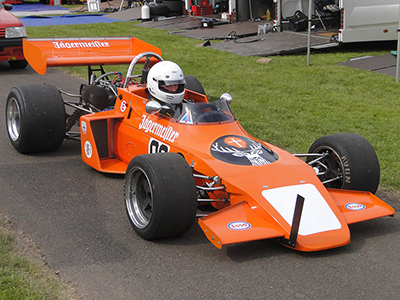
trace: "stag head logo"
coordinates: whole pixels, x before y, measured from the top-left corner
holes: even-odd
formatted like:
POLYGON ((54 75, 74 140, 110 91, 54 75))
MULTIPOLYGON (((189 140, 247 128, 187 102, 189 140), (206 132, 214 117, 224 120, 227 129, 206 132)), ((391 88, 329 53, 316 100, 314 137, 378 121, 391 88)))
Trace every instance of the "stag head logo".
POLYGON ((255 141, 248 138, 232 136, 227 137, 221 138, 214 142, 211 147, 211 153, 216 157, 228 162, 233 162, 235 158, 239 158, 236 160, 237 164, 245 165, 260 166, 269 164, 272 162, 263 157, 264 152, 263 148, 261 144, 255 141), (243 158, 247 158, 247 163, 242 160, 241 162, 238 160, 243 158))

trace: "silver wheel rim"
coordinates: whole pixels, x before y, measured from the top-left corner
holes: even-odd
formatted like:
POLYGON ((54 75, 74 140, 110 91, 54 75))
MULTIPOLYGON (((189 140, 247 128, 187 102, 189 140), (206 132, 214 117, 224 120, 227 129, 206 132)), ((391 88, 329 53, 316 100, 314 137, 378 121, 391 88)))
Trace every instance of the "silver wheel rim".
POLYGON ((321 146, 314 150, 314 153, 319 153, 321 154, 327 152, 329 153, 328 157, 322 160, 330 166, 329 175, 320 181, 328 180, 329 181, 336 177, 338 177, 337 179, 326 184, 324 184, 328 187, 342 189, 344 186, 344 182, 346 174, 345 173, 345 169, 344 164, 339 154, 332 148, 328 146, 321 146))
POLYGON ((128 172, 126 179, 125 193, 127 210, 129 217, 133 223, 137 228, 142 229, 146 228, 149 224, 151 220, 153 211, 153 196, 150 182, 146 174, 142 169, 138 167, 134 167, 128 172))
POLYGON ((8 105, 7 110, 7 129, 10 137, 13 141, 17 141, 20 135, 21 118, 20 109, 19 105, 15 98, 11 98, 8 105))

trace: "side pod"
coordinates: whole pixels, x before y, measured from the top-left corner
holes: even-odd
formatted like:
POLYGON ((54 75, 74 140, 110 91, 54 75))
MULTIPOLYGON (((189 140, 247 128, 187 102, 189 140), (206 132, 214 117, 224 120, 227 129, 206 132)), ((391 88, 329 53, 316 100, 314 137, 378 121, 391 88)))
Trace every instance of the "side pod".
POLYGON ((123 115, 113 110, 92 114, 83 115, 80 119, 81 137, 81 144, 82 160, 87 164, 97 170, 103 172, 121 174, 125 174, 128 165, 115 157, 112 148, 113 132, 115 121, 123 118, 123 115))

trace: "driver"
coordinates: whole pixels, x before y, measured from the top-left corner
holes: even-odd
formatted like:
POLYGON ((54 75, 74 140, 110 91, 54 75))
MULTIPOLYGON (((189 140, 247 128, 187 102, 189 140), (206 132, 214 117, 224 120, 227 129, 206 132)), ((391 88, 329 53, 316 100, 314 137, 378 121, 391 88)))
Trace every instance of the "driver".
POLYGON ((147 88, 151 96, 161 103, 164 106, 166 106, 171 109, 171 112, 167 112, 167 114, 172 115, 174 114, 176 105, 182 103, 185 93, 185 82, 184 75, 180 67, 176 63, 169 61, 161 61, 157 63, 149 70, 147 78, 147 88))

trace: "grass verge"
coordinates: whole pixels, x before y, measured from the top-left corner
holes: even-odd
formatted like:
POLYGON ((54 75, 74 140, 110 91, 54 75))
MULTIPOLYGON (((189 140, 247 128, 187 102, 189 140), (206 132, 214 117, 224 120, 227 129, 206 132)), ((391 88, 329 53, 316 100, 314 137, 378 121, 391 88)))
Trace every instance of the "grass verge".
POLYGON ((37 260, 33 259, 34 255, 30 252, 35 250, 30 247, 30 242, 25 241, 22 243, 17 240, 22 237, 11 228, 10 223, 1 218, 0 221, 0 299, 11 299, 15 300, 20 299, 72 299, 68 295, 66 287, 60 281, 43 263, 37 260))

